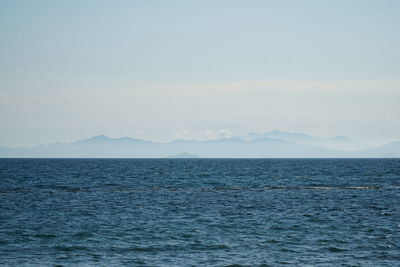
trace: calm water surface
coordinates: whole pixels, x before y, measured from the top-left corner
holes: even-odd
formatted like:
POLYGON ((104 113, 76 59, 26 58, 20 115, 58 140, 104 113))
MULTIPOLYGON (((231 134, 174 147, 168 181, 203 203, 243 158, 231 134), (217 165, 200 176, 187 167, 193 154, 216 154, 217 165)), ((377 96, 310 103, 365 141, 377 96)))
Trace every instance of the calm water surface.
POLYGON ((392 159, 326 159, 322 160, 306 159, 279 160, 265 159, 192 159, 0 159, 0 265, 5 266, 267 266, 295 265, 302 266, 400 266, 400 160, 392 159))

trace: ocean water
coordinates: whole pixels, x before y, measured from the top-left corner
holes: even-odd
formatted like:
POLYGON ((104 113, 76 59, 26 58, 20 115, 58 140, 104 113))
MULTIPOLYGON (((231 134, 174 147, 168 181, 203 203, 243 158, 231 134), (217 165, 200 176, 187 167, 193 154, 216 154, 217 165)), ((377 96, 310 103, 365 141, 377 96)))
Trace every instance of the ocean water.
POLYGON ((269 266, 400 266, 400 160, 394 159, 22 159, 0 159, 0 266, 269 266))

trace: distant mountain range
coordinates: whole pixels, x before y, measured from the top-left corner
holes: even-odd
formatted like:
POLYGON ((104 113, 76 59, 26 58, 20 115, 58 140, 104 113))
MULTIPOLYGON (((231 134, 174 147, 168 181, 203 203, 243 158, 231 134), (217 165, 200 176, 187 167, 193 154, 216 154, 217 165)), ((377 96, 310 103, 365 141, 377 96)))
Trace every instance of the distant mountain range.
POLYGON ((172 155, 167 157, 170 158, 180 158, 184 159, 191 158, 199 158, 199 156, 193 154, 189 154, 189 153, 184 152, 177 155, 172 155))
POLYGON ((309 135, 302 133, 295 133, 287 132, 276 130, 265 134, 261 134, 251 133, 247 135, 239 137, 242 139, 248 141, 263 138, 270 138, 279 139, 285 141, 292 142, 309 145, 324 147, 339 150, 354 150, 363 148, 364 146, 346 137, 339 135, 335 137, 329 138, 320 138, 309 135))
POLYGON ((265 134, 257 134, 253 133, 243 136, 214 140, 199 141, 191 140, 176 140, 166 143, 160 143, 127 137, 117 138, 112 138, 102 135, 69 143, 54 143, 32 147, 0 147, 0 157, 5 158, 124 158, 192 158, 196 157, 207 158, 377 158, 386 157, 391 158, 400 157, 400 142, 395 142, 377 147, 365 149, 355 149, 359 144, 343 136, 325 139, 318 138, 302 133, 290 133, 276 130, 265 134))

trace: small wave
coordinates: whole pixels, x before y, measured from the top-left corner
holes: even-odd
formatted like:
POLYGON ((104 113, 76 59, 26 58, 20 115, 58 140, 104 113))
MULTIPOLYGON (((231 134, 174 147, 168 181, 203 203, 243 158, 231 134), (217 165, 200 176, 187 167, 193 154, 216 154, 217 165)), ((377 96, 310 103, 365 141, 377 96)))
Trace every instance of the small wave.
POLYGON ((195 243, 188 246, 173 245, 155 246, 143 246, 121 247, 113 247, 109 249, 113 252, 128 252, 132 251, 143 252, 151 252, 172 251, 181 251, 189 249, 196 250, 208 250, 212 251, 217 250, 225 250, 230 248, 226 245, 222 244, 199 244, 195 243))
POLYGON ((204 245, 195 243, 197 244, 191 244, 190 248, 196 250, 212 250, 210 251, 219 250, 224 250, 229 249, 229 246, 223 244, 213 245, 215 244, 204 245))
POLYGON ((35 234, 37 235, 33 235, 33 237, 43 239, 51 239, 56 237, 56 235, 50 234, 35 234))
POLYGON ((90 237, 94 236, 93 235, 93 233, 91 232, 86 231, 82 231, 82 232, 75 233, 73 236, 73 238, 78 239, 84 239, 90 237))
POLYGON ((337 253, 347 251, 346 249, 338 248, 339 247, 335 247, 331 246, 333 247, 327 247, 326 249, 331 252, 337 253))
POLYGON ((66 252, 70 252, 82 250, 88 250, 88 248, 83 246, 55 246, 54 248, 60 251, 66 252))

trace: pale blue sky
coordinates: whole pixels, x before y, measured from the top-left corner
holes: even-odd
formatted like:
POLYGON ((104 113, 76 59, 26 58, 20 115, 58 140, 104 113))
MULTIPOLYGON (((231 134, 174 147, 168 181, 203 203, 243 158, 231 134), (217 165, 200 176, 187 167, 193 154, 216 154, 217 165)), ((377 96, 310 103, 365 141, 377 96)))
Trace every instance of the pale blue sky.
POLYGON ((343 134, 367 142, 375 143, 400 140, 400 55, 400 1, 331 0, 223 1, 9 1, 1 0, 0 8, 0 145, 31 145, 56 141, 70 141, 94 135, 129 136, 165 141, 177 137, 197 138, 217 135, 221 131, 230 131, 237 135, 253 131, 264 132, 276 129, 305 132, 320 136, 343 134))

